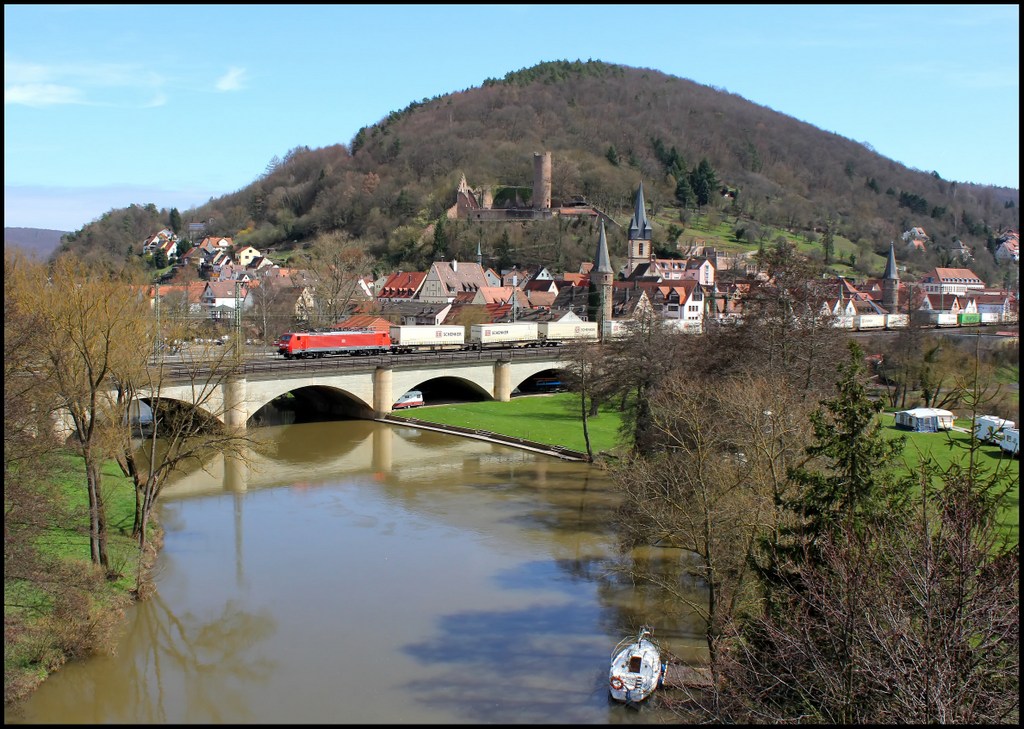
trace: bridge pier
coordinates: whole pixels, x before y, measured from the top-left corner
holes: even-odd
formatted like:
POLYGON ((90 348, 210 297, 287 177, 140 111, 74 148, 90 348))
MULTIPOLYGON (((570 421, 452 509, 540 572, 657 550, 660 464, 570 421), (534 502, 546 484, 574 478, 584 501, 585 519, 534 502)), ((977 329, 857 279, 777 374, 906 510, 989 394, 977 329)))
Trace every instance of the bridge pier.
POLYGON ((246 491, 249 477, 249 463, 251 456, 246 448, 245 453, 229 453, 224 455, 224 487, 226 491, 239 493, 246 491))
POLYGON ((382 478, 392 470, 393 452, 394 427, 378 427, 373 431, 372 450, 372 467, 377 477, 382 478))
POLYGON ((502 402, 508 402, 511 398, 511 364, 509 361, 497 360, 494 364, 494 387, 493 396, 495 400, 502 402))
POLYGON ((229 429, 245 431, 247 426, 248 414, 246 406, 247 381, 244 375, 233 375, 227 379, 223 386, 224 416, 224 423, 229 429))
POLYGON ((374 416, 378 418, 388 415, 392 410, 392 405, 395 399, 392 392, 393 382, 392 384, 393 374, 391 367, 379 367, 375 369, 373 376, 373 404, 374 416))

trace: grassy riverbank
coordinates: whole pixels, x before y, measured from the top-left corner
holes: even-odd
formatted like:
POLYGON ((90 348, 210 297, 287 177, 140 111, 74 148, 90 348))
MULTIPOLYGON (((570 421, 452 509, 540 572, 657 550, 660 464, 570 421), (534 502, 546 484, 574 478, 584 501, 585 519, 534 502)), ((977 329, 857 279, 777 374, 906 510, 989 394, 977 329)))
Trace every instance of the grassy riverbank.
MULTIPOLYGON (((506 403, 491 401, 420 407, 402 414, 428 422, 476 429, 550 445, 559 446, 586 453, 586 443, 583 431, 579 397, 571 392, 517 397, 506 403)), ((615 407, 605 407, 598 414, 587 419, 592 450, 595 455, 615 453, 619 446, 619 429, 622 422, 621 415, 615 407)))
MULTIPOLYGON (((108 647, 118 620, 133 594, 138 551, 130 535, 134 510, 134 489, 113 463, 104 468, 104 492, 110 529, 109 551, 114 579, 106 580, 91 566, 86 528, 88 519, 82 460, 68 455, 59 478, 58 496, 64 503, 63 518, 49 529, 38 543, 45 557, 59 565, 54 582, 67 577, 75 581, 72 589, 44 592, 25 582, 5 583, 5 702, 23 696, 68 659, 108 647)), ((406 413, 419 420, 480 430, 585 452, 586 448, 577 396, 569 393, 518 397, 509 402, 482 402, 422 407, 406 413)), ((944 468, 967 452, 949 445, 969 443, 970 433, 910 433, 895 429, 892 414, 883 414, 884 433, 891 436, 906 435, 909 441, 902 457, 908 469, 912 469, 927 455, 944 468)), ((1019 462, 1006 458, 996 446, 984 445, 976 453, 987 472, 1008 472, 1015 486, 1002 508, 1000 523, 1016 540, 1019 530, 1019 462)), ((587 420, 593 453, 613 455, 623 447, 620 435, 621 413, 611 406, 587 420)), ((159 535, 155 533, 150 542, 159 544, 159 535)))
MULTIPOLYGON (((586 450, 581 421, 578 397, 570 392, 546 395, 517 397, 506 403, 492 401, 421 407, 407 414, 423 421, 482 430, 552 445, 558 445, 582 452, 586 450)), ((903 458, 907 469, 915 469, 924 458, 930 457, 944 470, 955 460, 966 458, 966 446, 971 437, 970 433, 954 431, 949 433, 913 433, 895 428, 893 413, 882 413, 883 433, 889 437, 908 436, 903 458)), ((1000 524, 1016 538, 1019 531, 1019 462, 1009 458, 995 445, 984 444, 977 451, 978 462, 989 473, 1008 473, 1014 485, 1003 506, 1000 524)), ((602 408, 599 415, 587 420, 594 454, 613 454, 622 447, 619 432, 622 422, 621 413, 614 407, 602 408)))
POLYGON ((109 531, 107 547, 111 576, 105 575, 91 563, 88 532, 88 504, 82 458, 72 455, 61 456, 53 497, 61 505, 54 513, 58 515, 37 540, 44 580, 5 580, 5 704, 9 705, 26 696, 51 673, 70 659, 111 648, 114 634, 126 608, 133 601, 139 552, 136 541, 130 537, 134 514, 134 487, 112 461, 103 468, 103 491, 109 531))

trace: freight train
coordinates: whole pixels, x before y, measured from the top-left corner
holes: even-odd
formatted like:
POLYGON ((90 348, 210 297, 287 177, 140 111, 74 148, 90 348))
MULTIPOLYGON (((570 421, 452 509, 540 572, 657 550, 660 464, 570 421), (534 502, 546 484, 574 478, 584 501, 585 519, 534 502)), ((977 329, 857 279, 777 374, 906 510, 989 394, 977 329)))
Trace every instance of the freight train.
MULTIPOLYGON (((939 311, 919 311, 914 313, 913 320, 914 326, 923 327, 948 328, 982 326, 1004 323, 1016 323, 1016 319, 1009 319, 998 313, 991 312, 973 313, 958 313, 939 311)), ((834 326, 838 328, 859 331, 904 329, 911 325, 911 317, 906 314, 864 314, 860 315, 837 315, 834 326)))
POLYGON ((390 327, 389 331, 360 329, 326 331, 292 332, 281 335, 277 343, 278 353, 286 359, 315 358, 342 355, 349 356, 404 353, 560 346, 571 341, 597 341, 598 327, 596 322, 518 322, 501 324, 470 324, 468 338, 463 325, 398 325, 390 327))

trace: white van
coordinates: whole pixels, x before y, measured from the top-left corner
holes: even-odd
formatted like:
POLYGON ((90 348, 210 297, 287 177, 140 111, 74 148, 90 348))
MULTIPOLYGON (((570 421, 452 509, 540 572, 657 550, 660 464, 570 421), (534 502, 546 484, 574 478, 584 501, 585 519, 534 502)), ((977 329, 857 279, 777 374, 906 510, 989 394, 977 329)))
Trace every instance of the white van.
POLYGON ((422 406, 424 403, 423 397, 421 391, 415 390, 410 390, 400 397, 393 405, 393 410, 422 406))

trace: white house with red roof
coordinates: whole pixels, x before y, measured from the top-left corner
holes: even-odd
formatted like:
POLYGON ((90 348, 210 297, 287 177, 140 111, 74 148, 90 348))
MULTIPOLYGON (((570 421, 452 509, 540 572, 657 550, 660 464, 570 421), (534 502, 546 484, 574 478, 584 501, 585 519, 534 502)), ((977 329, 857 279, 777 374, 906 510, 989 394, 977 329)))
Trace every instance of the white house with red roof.
POLYGON ((382 285, 376 297, 380 302, 390 302, 409 301, 417 298, 427 274, 423 272, 404 272, 400 271, 390 275, 382 285))
POLYGON ((973 289, 978 290, 986 288, 984 282, 968 268, 936 268, 924 276, 923 276, 920 283, 923 291, 928 294, 947 294, 962 295, 973 289))
POLYGON ((1019 263, 1019 236, 1017 232, 1012 232, 1004 235, 995 251, 994 256, 997 261, 1001 263, 1009 261, 1015 263, 1019 263))
POLYGON ((249 296, 248 288, 245 283, 233 281, 211 281, 207 283, 200 300, 208 312, 211 319, 226 318, 233 313, 236 303, 236 285, 237 287, 237 298, 242 304, 243 310, 251 306, 251 300, 247 303, 249 296))
POLYGON ((705 296, 701 285, 695 279, 685 279, 658 286, 657 290, 662 301, 662 318, 686 332, 702 332, 705 313, 705 296))

